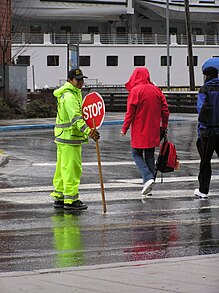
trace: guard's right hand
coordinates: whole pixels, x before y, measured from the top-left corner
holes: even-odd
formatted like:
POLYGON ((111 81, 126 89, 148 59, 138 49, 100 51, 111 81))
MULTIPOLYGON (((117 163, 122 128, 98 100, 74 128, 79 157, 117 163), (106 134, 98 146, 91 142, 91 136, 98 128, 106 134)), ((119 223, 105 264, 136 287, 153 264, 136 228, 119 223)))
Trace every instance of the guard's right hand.
POLYGON ((89 132, 89 137, 90 137, 95 141, 99 140, 100 139, 100 135, 98 131, 95 129, 91 129, 90 134, 89 132))

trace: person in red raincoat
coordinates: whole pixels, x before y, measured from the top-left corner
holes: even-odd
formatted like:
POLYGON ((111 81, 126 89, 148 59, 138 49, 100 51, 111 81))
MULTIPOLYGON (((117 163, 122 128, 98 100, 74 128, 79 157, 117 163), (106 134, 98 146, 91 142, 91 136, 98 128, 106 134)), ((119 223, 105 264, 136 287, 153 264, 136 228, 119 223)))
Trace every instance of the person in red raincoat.
POLYGON ((140 67, 135 69, 125 86, 129 92, 127 103, 127 109, 121 133, 125 135, 131 126, 131 139, 132 155, 143 179, 142 197, 151 194, 152 187, 154 184, 155 162, 155 147, 159 146, 161 138, 164 134, 168 126, 169 112, 166 99, 161 90, 150 81, 150 74, 146 67, 140 67))

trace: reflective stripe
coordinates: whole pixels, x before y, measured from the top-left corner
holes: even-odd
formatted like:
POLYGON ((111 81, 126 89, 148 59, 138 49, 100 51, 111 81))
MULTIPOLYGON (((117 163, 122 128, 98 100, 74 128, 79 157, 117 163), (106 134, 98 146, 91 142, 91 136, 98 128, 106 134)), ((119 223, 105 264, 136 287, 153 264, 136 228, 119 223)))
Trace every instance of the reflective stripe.
POLYGON ((59 192, 55 190, 54 192, 58 194, 63 195, 63 193, 61 192, 59 192))
POLYGON ((84 132, 87 127, 86 123, 83 127, 81 127, 80 131, 83 132, 84 132))
POLYGON ((52 197, 54 198, 52 199, 62 200, 63 202, 64 198, 63 193, 62 192, 54 191, 49 195, 52 197))
POLYGON ((65 199, 76 200, 79 198, 79 194, 77 194, 72 196, 68 195, 64 195, 64 197, 65 199))
POLYGON ((72 122, 60 124, 55 124, 55 127, 58 128, 63 128, 70 127, 78 120, 82 119, 84 117, 80 116, 77 116, 77 118, 74 118, 70 121, 72 122))
POLYGON ((55 141, 68 144, 74 144, 72 145, 77 144, 82 144, 82 143, 86 141, 84 140, 70 140, 62 139, 57 137, 56 136, 55 141))

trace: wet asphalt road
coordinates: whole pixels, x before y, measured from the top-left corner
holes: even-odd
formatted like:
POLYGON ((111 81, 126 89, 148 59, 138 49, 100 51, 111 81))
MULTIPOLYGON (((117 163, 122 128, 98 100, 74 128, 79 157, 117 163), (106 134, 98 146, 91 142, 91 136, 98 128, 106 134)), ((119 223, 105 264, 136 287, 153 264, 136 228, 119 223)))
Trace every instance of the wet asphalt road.
POLYGON ((107 208, 107 212, 103 215, 95 145, 92 141, 83 148, 83 172, 80 189, 81 199, 89 205, 88 210, 77 214, 53 209, 49 194, 52 189, 52 178, 55 168, 55 145, 53 141, 53 131, 49 129, 1 132, 0 149, 4 150, 9 156, 9 163, 0 170, 0 272, 33 270, 130 261, 186 256, 213 253, 219 253, 219 159, 214 155, 213 170, 213 176, 211 184, 211 197, 207 200, 194 199, 193 192, 197 185, 198 163, 198 156, 195 145, 196 137, 196 122, 193 118, 186 120, 175 116, 169 127, 169 139, 175 143, 181 162, 181 169, 172 173, 164 175, 164 184, 158 179, 153 192, 153 196, 141 202, 141 192, 142 184, 137 170, 132 161, 129 142, 129 136, 121 137, 119 133, 121 126, 102 126, 100 130, 101 134, 100 150, 107 208))

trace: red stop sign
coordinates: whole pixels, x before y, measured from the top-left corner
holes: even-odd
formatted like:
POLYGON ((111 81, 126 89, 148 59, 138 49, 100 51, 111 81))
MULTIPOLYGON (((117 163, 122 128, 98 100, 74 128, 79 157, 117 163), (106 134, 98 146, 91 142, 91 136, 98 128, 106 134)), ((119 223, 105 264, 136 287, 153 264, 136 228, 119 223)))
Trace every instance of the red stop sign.
POLYGON ((86 123, 90 128, 94 128, 94 121, 95 123, 96 128, 98 128, 101 126, 105 116, 105 105, 103 99, 100 94, 96 92, 92 92, 85 96, 82 106, 82 111, 83 117, 86 123))

